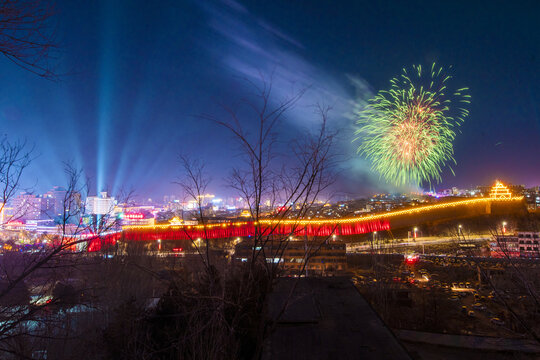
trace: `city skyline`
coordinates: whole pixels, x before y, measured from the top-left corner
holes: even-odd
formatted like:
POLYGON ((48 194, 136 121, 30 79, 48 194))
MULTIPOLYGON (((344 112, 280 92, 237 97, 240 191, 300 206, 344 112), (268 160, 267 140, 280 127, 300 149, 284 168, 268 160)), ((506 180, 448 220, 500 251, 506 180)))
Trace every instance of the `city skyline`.
MULTIPOLYGON (((63 214, 63 203, 66 196, 71 197, 76 193, 79 198, 85 201, 90 213, 93 213, 95 208, 101 208, 102 215, 107 214, 112 211, 112 204, 127 208, 141 206, 150 206, 160 208, 176 204, 178 209, 195 210, 197 201, 187 194, 182 195, 178 193, 168 194, 153 198, 133 195, 116 199, 115 196, 122 195, 103 192, 96 194, 91 191, 86 191, 82 188, 83 192, 67 193, 66 189, 60 186, 55 186, 44 193, 20 191, 11 198, 6 205, 14 208, 29 208, 24 211, 15 211, 14 213, 28 215, 27 212, 36 219, 44 215, 47 219, 63 214), (38 211, 37 216, 31 213, 38 211)), ((504 183, 497 179, 490 184, 481 184, 468 188, 458 188, 454 186, 436 192, 432 191, 401 193, 397 192, 391 193, 374 193, 367 196, 360 196, 352 197, 345 195, 330 197, 325 197, 323 193, 316 201, 321 204, 337 204, 351 201, 381 199, 392 200, 406 199, 410 200, 419 197, 429 198, 454 197, 489 197, 496 188, 511 195, 531 197, 526 202, 536 203, 535 208, 540 204, 540 185, 529 187, 519 184, 504 183)), ((202 196, 204 206, 211 206, 223 210, 238 211, 247 209, 247 205, 242 197, 223 196, 219 193, 208 191, 202 196)), ((280 208, 286 204, 280 203, 270 204, 270 198, 263 198, 261 202, 262 206, 280 208)))

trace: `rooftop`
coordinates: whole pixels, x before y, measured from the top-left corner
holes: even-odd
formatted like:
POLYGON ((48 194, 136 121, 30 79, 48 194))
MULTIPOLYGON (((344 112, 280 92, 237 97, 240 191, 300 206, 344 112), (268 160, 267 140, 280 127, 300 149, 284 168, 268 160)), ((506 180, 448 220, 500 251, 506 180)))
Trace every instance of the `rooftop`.
POLYGON ((278 321, 275 331, 270 337, 262 360, 279 359, 341 359, 398 359, 411 359, 399 342, 357 290, 348 278, 338 277, 328 277, 326 278, 281 278, 270 298, 270 313, 276 318, 285 304, 289 304, 278 321), (294 287, 293 294, 289 295, 294 287))

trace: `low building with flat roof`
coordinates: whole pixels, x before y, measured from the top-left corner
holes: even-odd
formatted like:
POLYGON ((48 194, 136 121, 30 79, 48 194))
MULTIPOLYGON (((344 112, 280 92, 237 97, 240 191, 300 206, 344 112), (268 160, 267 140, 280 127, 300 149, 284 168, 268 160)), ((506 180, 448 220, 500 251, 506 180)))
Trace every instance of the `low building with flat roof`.
POLYGON ((267 262, 279 263, 284 271, 289 274, 299 275, 303 271, 305 275, 311 275, 332 276, 344 273, 347 269, 346 246, 344 242, 336 240, 314 240, 304 241, 300 240, 274 241, 269 241, 265 242, 264 247, 254 243, 252 239, 247 239, 236 245, 234 257, 236 261, 245 262, 249 260, 254 250, 264 254, 267 262))

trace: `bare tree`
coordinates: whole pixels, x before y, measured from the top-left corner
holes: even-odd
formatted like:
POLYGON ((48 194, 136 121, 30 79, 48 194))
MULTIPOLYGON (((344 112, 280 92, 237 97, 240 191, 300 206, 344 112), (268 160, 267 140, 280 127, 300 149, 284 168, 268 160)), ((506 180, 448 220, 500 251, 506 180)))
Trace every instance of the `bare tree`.
POLYGON ((21 189, 21 179, 25 170, 31 162, 33 149, 28 146, 25 142, 16 141, 11 143, 4 135, 0 141, 0 189, 1 195, 0 214, 2 214, 0 221, 0 226, 8 222, 19 218, 24 214, 16 212, 7 216, 5 212, 6 205, 13 200, 16 194, 21 189))
POLYGON ((56 48, 53 41, 53 37, 51 29, 51 17, 53 13, 53 9, 51 2, 42 0, 0 0, 0 53, 17 65, 41 77, 48 79, 55 79, 56 75, 54 70, 51 66, 50 61, 56 48))
MULTIPOLYGON (((327 128, 328 113, 330 109, 316 105, 316 116, 321 118, 319 130, 294 140, 284 149, 278 140, 281 123, 287 111, 291 109, 305 93, 305 88, 277 102, 272 97, 272 82, 261 76, 260 85, 250 82, 254 89, 253 99, 243 99, 240 104, 251 111, 250 122, 253 128, 251 133, 242 121, 238 110, 226 105, 222 106, 226 113, 225 119, 209 115, 203 116, 228 130, 240 148, 240 164, 234 167, 229 182, 230 186, 239 193, 246 202, 255 225, 254 244, 251 259, 252 264, 257 263, 259 256, 268 257, 273 255, 280 256, 291 236, 300 230, 298 222, 293 222, 291 233, 284 236, 276 234, 276 230, 282 225, 284 220, 298 220, 306 218, 307 211, 313 207, 318 198, 332 182, 331 171, 333 160, 331 152, 334 136, 327 128), (274 254, 265 254, 268 250, 267 246, 270 241, 278 243, 274 254), (269 228, 262 225, 260 221, 263 217, 267 220, 273 220, 269 228), (265 210, 278 208, 282 210, 278 212, 269 212, 265 210)), ((276 266, 270 266, 269 270, 274 271, 276 266)))
MULTIPOLYGON (((539 270, 534 264, 535 259, 528 259, 519 257, 519 243, 508 242, 518 234, 506 234, 506 229, 502 229, 500 220, 493 219, 490 224, 489 229, 492 239, 490 247, 496 247, 497 257, 492 261, 486 262, 478 259, 472 251, 466 251, 467 256, 463 258, 468 264, 470 268, 478 271, 480 277, 494 294, 494 298, 505 310, 508 315, 508 319, 516 324, 520 331, 524 332, 533 340, 540 342, 540 330, 537 325, 540 308, 540 281, 538 280, 539 270)), ((465 233, 460 227, 454 235, 460 244, 474 244, 471 240, 472 234, 465 233)), ((528 224, 531 230, 538 231, 538 224, 534 221, 528 224)), ((537 253, 534 258, 540 257, 537 253)), ((528 215, 522 216, 528 219, 528 215)))
MULTIPOLYGON (((317 131, 297 138, 287 145, 280 142, 281 123, 287 111, 293 107, 303 94, 303 89, 278 102, 273 99, 271 82, 262 79, 260 87, 251 82, 255 89, 254 96, 240 102, 241 109, 223 105, 225 117, 206 115, 201 117, 215 123, 231 134, 239 148, 238 164, 232 168, 229 184, 246 203, 255 232, 248 241, 251 254, 247 262, 242 264, 231 263, 227 265, 210 257, 210 243, 206 230, 208 226, 203 200, 209 181, 202 162, 180 157, 184 176, 179 183, 186 194, 195 202, 198 222, 204 229, 204 246, 192 240, 205 265, 202 273, 193 275, 191 280, 182 277, 172 281, 169 292, 162 299, 157 317, 176 316, 176 329, 183 324, 173 339, 168 334, 163 341, 169 344, 181 358, 256 358, 260 356, 265 338, 272 330, 273 324, 268 317, 267 302, 275 280, 283 270, 281 265, 284 254, 291 239, 301 233, 305 233, 305 256, 298 274, 303 274, 311 258, 331 235, 317 236, 316 232, 308 236, 308 231, 301 223, 313 210, 323 206, 317 202, 332 182, 332 151, 333 135, 327 129, 328 108, 317 107, 314 116, 321 119, 317 131), (238 115, 245 110, 251 113, 246 117, 238 115)), ((280 313, 285 312, 285 302, 280 313)))
POLYGON ((84 281, 84 270, 101 262, 102 257, 87 256, 88 244, 98 242, 104 249, 112 243, 102 236, 117 227, 117 219, 111 208, 109 213, 101 215, 99 219, 90 218, 87 222, 82 220, 89 216, 83 199, 88 195, 88 184, 81 170, 74 168, 71 164, 66 164, 65 171, 68 179, 65 194, 62 201, 63 209, 57 231, 42 238, 41 246, 35 244, 31 251, 5 253, 0 262, 0 319, 0 351, 21 358, 32 357, 32 351, 48 349, 57 341, 75 338, 78 333, 72 326, 71 315, 62 309, 68 307, 89 305, 92 299, 90 294, 95 293, 97 288, 94 283, 91 288, 84 281), (83 293, 87 294, 86 299, 81 297, 83 293))
POLYGON ((182 188, 188 199, 194 201, 196 208, 194 212, 199 224, 203 226, 204 234, 204 251, 200 248, 201 244, 194 239, 190 237, 189 232, 186 233, 195 247, 197 252, 201 257, 205 266, 207 269, 211 266, 210 255, 209 240, 207 234, 207 222, 204 211, 204 197, 207 192, 207 188, 210 182, 210 178, 205 172, 204 164, 200 161, 191 159, 184 155, 180 155, 180 164, 185 176, 177 182, 182 188))

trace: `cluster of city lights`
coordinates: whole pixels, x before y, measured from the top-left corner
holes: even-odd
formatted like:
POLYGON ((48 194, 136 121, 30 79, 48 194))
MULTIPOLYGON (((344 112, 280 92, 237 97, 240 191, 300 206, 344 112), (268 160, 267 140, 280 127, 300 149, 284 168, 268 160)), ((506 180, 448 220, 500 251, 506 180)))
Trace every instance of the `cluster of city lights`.
POLYGON ((399 210, 383 213, 365 216, 337 219, 262 219, 258 222, 234 222, 220 223, 201 225, 173 225, 169 224, 149 225, 129 225, 122 228, 128 230, 138 229, 136 230, 161 228, 182 227, 189 229, 209 229, 221 227, 225 228, 229 226, 244 226, 250 224, 255 226, 259 224, 262 225, 285 225, 308 226, 313 225, 318 226, 325 225, 348 224, 358 222, 366 222, 374 220, 380 220, 400 216, 420 213, 435 210, 467 205, 472 205, 497 201, 502 201, 506 202, 513 201, 522 201, 524 196, 516 197, 511 197, 489 198, 477 198, 450 202, 416 207, 411 209, 399 210))
POLYGON ((314 225, 350 223, 357 222, 368 221, 386 218, 422 212, 464 205, 471 205, 484 202, 501 201, 521 201, 524 197, 513 197, 509 198, 502 198, 498 199, 486 198, 481 198, 456 201, 448 203, 429 205, 417 207, 411 209, 391 211, 390 212, 366 216, 340 219, 329 219, 307 220, 262 220, 259 222, 266 224, 287 224, 314 225))
POLYGON ((210 229, 222 227, 225 228, 229 226, 244 226, 250 224, 257 225, 257 222, 226 222, 224 223, 215 223, 202 225, 189 225, 174 223, 165 224, 145 225, 123 225, 123 230, 142 229, 146 229, 153 228, 151 229, 168 228, 183 228, 199 230, 206 229, 210 229))

